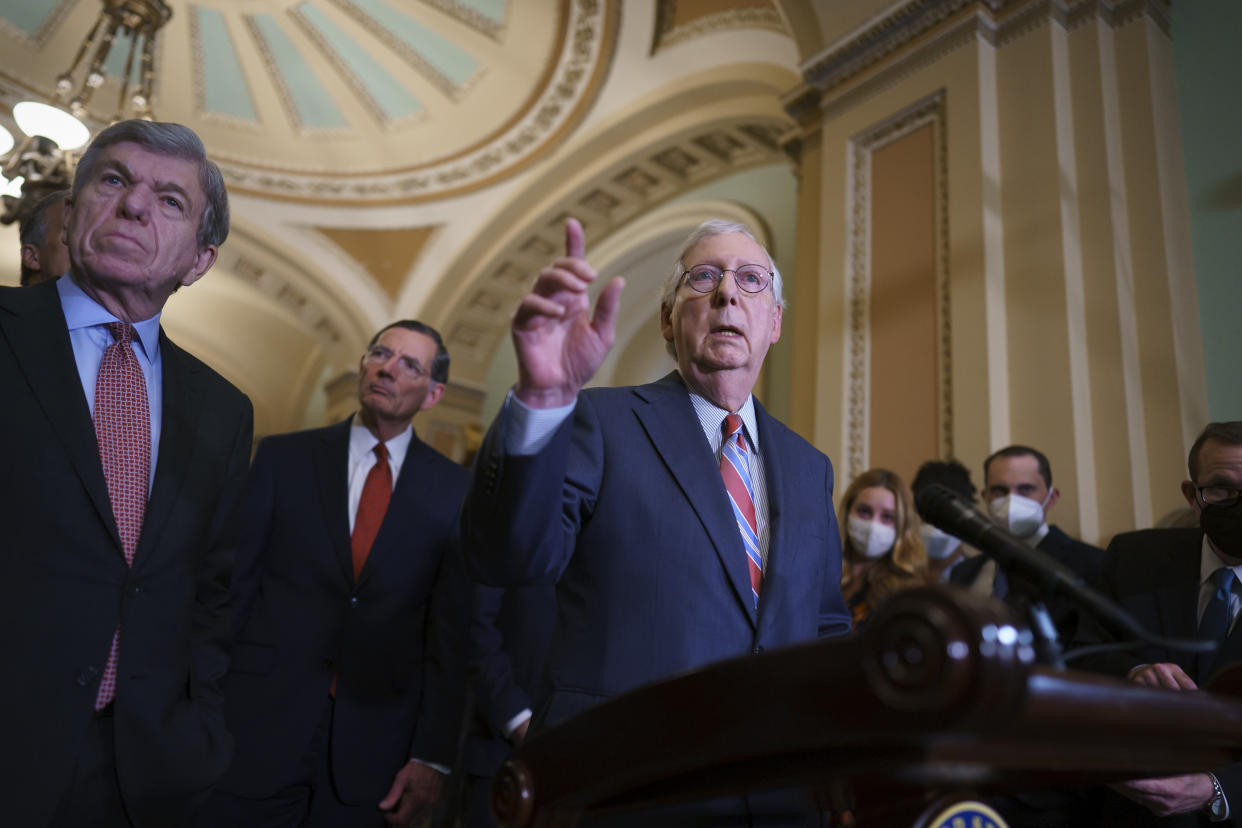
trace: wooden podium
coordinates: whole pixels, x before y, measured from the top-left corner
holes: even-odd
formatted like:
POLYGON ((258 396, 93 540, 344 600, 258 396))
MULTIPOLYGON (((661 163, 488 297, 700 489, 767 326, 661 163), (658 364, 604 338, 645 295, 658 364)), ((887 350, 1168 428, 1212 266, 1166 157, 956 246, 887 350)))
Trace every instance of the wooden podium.
POLYGON ((1035 666, 1030 637, 998 602, 942 588, 924 588, 897 595, 878 612, 861 633, 731 660, 631 691, 530 738, 509 759, 497 777, 492 804, 499 822, 512 828, 572 827, 580 815, 771 788, 804 787, 829 812, 853 811, 859 826, 919 826, 954 799, 1063 786, 1085 786, 1138 777, 1202 771, 1242 758, 1242 700, 1207 692, 1177 692, 1137 687, 1107 677, 1035 666))

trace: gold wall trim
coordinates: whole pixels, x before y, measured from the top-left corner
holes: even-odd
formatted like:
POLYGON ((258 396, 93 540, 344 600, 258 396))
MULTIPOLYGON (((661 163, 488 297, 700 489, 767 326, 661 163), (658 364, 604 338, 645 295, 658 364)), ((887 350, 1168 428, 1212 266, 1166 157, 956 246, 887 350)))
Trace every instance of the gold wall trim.
POLYGON ((844 480, 850 480, 869 467, 870 289, 870 220, 871 156, 876 150, 928 124, 933 130, 935 168, 936 317, 937 361, 937 429, 940 457, 953 457, 952 384, 948 217, 948 172, 945 111, 947 94, 942 89, 852 137, 849 144, 849 167, 846 296, 845 369, 846 385, 843 407, 844 480))

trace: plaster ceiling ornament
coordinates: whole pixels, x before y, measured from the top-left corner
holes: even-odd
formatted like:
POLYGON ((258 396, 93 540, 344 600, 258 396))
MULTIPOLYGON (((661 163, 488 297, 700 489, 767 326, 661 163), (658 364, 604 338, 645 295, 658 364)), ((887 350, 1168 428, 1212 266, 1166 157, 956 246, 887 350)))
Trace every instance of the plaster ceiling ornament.
MULTIPOLYGON (((556 148, 584 117, 608 71, 620 14, 618 0, 179 0, 160 34, 150 103, 162 118, 193 127, 211 148, 231 191, 294 202, 356 206, 411 204, 463 194, 506 179, 556 148)), ((0 44, 7 40, 17 53, 0 68, 0 87, 53 99, 66 54, 72 54, 99 14, 99 3, 85 0, 27 0, 0 12, 0 44)), ((86 104, 84 118, 98 128, 114 114, 101 108, 119 91, 130 45, 120 32, 100 87, 86 104)))

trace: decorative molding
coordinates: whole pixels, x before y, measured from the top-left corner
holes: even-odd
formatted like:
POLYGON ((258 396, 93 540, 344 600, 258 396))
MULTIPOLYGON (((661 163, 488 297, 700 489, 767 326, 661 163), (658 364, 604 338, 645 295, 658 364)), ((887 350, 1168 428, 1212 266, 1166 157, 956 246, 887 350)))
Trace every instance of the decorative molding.
POLYGON ((5 18, 0 17, 0 33, 19 41, 37 46, 42 48, 51 35, 59 26, 79 0, 60 0, 33 35, 20 28, 5 18))
MULTIPOLYGON (((933 43, 950 31, 965 27, 994 46, 1001 46, 1049 19, 1071 26, 1080 25, 1092 16, 1113 28, 1119 28, 1146 14, 1167 34, 1170 30, 1170 0, 908 0, 843 37, 803 64, 802 71, 807 83, 826 94, 856 80, 865 73, 880 66, 900 64, 924 58, 929 41, 933 43)), ((805 105, 799 98, 786 105, 805 105)))
POLYGON ((658 4, 656 25, 651 50, 651 54, 690 40, 724 31, 743 29, 759 29, 790 35, 779 12, 774 8, 734 8, 708 14, 681 25, 675 24, 676 6, 675 0, 665 0, 658 4))
POLYGON ((789 127, 787 121, 766 119, 744 121, 689 133, 672 142, 650 147, 640 157, 627 159, 557 200, 558 207, 530 217, 524 232, 514 235, 514 240, 477 268, 480 275, 446 316, 442 329, 460 375, 483 377, 497 346, 507 338, 509 317, 520 300, 530 288, 535 275, 562 247, 564 219, 570 214, 579 219, 592 243, 599 244, 620 227, 649 214, 654 208, 713 180, 757 166, 788 162, 779 140, 789 127))
POLYGON ((936 291, 936 328, 938 355, 937 398, 938 453, 945 458, 953 457, 951 320, 948 219, 948 160, 946 134, 946 93, 941 89, 852 138, 849 144, 850 186, 847 192, 847 243, 845 367, 846 388, 843 423, 846 464, 844 479, 852 479, 869 467, 870 309, 870 227, 871 157, 875 151, 925 126, 932 126, 935 165, 936 291))
MULTIPOLYGON (((350 134, 353 128, 347 125, 339 127, 319 127, 307 125, 303 120, 285 79, 283 71, 271 51, 267 38, 258 24, 254 15, 245 15, 244 21, 254 43, 258 55, 266 70, 267 74, 291 124, 300 136, 331 138, 350 134)), ((232 182, 229 176, 227 165, 215 158, 230 187, 232 182)), ((257 112, 261 121, 263 117, 262 112, 257 112)))
POLYGON ((509 4, 505 2, 505 20, 499 23, 468 6, 455 0, 422 0, 427 4, 433 6, 446 14, 478 31, 493 40, 500 41, 507 28, 509 9, 509 4))
POLYGON ((374 205, 408 203, 445 198, 472 191, 520 171, 552 148, 581 117, 606 76, 618 27, 619 9, 616 0, 566 0, 567 18, 559 57, 539 92, 513 121, 500 131, 462 154, 413 168, 384 173, 347 175, 273 170, 249 166, 225 159, 216 159, 230 189, 273 198, 337 204, 374 205))
MULTIPOLYGON (((204 79, 207 70, 199 25, 199 6, 194 5, 186 7, 192 58, 190 77, 194 96, 196 116, 207 122, 258 134, 262 132, 262 114, 259 107, 255 107, 255 120, 243 118, 207 109, 204 79)), ((266 50, 265 43, 260 43, 262 54, 270 58, 266 50)), ((232 35, 228 30, 226 21, 226 33, 232 42, 232 35)), ((237 53, 235 42, 233 51, 237 53)), ((248 87, 247 94, 252 91, 248 87)))
POLYGON ((417 109, 410 113, 394 119, 387 114, 368 86, 342 58, 336 49, 308 19, 298 6, 290 7, 286 12, 298 25, 306 36, 318 49, 326 61, 355 93, 357 99, 380 126, 387 130, 413 125, 427 118, 426 111, 420 101, 417 109))
POLYGON ((477 82, 485 70, 482 66, 464 85, 458 86, 422 55, 369 15, 352 0, 329 0, 337 7, 392 50, 425 78, 442 94, 451 101, 459 101, 472 84, 477 82))

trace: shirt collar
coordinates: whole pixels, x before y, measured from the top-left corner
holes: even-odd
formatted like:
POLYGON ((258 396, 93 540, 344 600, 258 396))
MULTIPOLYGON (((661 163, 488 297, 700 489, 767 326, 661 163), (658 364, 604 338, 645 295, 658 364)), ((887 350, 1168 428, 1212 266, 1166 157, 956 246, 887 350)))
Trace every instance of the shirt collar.
MULTIPOLYGON (((375 436, 362 422, 359 413, 355 413, 351 421, 349 450, 351 464, 357 462, 365 455, 373 452, 375 446, 380 442, 375 436)), ((406 455, 414 434, 412 426, 407 426, 405 430, 385 443, 390 464, 394 470, 399 469, 406 455)))
MULTIPOLYGON (((722 437, 721 424, 723 420, 730 412, 720 407, 693 391, 689 391, 691 403, 712 446, 719 446, 722 437)), ((738 413, 742 420, 745 433, 752 450, 759 452, 759 442, 753 395, 749 395, 738 413)))
MULTIPOLYGON (((56 283, 68 329, 72 331, 78 329, 104 325, 108 323, 121 321, 83 291, 68 274, 59 278, 56 283)), ((161 314, 157 313, 149 319, 132 323, 148 359, 153 359, 158 348, 160 320, 161 314)))

